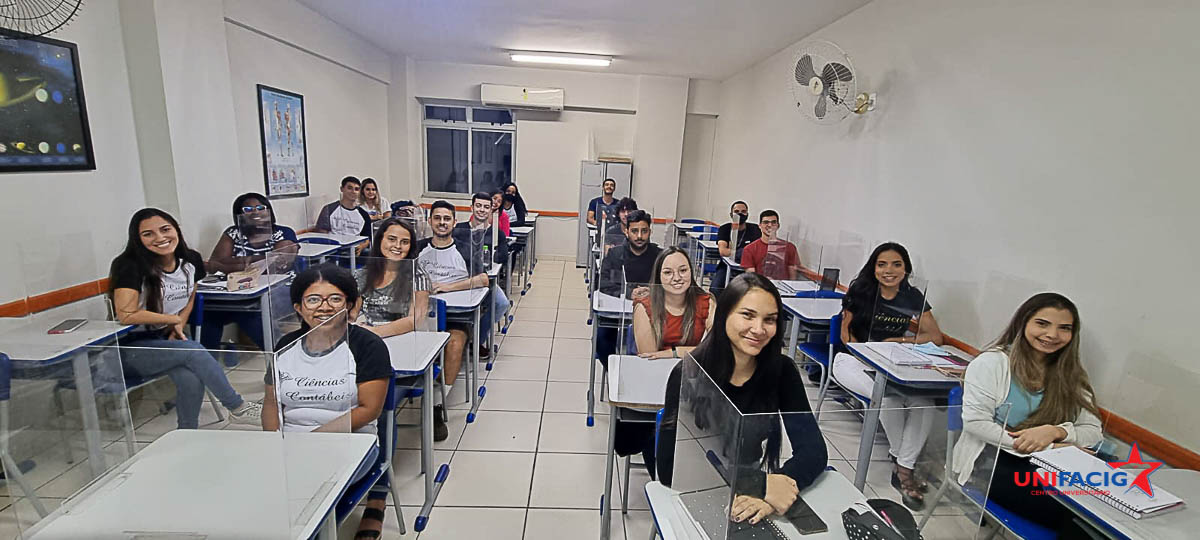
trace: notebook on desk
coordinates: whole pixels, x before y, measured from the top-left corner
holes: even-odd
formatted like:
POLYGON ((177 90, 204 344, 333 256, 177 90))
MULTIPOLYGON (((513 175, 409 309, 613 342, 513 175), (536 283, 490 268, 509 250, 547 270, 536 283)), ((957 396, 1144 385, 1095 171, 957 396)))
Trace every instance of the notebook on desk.
POLYGON ((679 498, 686 512, 700 527, 710 539, 743 540, 788 540, 796 537, 797 531, 801 536, 829 531, 827 526, 803 499, 798 496, 784 517, 774 516, 752 525, 748 521, 736 522, 729 519, 730 493, 728 486, 681 494, 679 498))
MULTIPOLYGON (((1184 507, 1185 501, 1162 488, 1153 488, 1154 497, 1149 496, 1141 490, 1130 485, 1124 486, 1095 486, 1068 482, 1060 482, 1058 487, 1068 486, 1086 491, 1116 509, 1136 519, 1159 514, 1184 507)), ((1045 470, 1087 479, 1091 473, 1110 474, 1119 470, 1111 467, 1105 462, 1075 446, 1068 446, 1033 453, 1030 457, 1031 463, 1045 470)), ((1130 483, 1141 470, 1121 470, 1128 473, 1130 483)))
POLYGON ((864 345, 869 349, 898 366, 925 366, 949 368, 956 368, 964 365, 946 357, 923 353, 905 344, 893 342, 872 342, 864 345))

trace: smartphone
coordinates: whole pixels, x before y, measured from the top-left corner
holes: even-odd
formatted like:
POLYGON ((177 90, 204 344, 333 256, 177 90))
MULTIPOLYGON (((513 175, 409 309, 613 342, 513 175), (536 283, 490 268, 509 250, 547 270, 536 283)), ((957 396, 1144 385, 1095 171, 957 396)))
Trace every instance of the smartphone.
POLYGON ((87 324, 87 319, 68 319, 51 328, 47 333, 52 335, 57 334, 63 334, 72 332, 87 324))

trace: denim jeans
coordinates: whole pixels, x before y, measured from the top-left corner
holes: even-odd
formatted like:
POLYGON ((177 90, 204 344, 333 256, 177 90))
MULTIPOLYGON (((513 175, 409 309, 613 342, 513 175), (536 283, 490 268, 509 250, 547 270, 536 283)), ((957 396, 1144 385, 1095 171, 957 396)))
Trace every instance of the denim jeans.
POLYGON ((505 294, 502 288, 498 287, 491 291, 493 300, 492 306, 487 306, 481 313, 481 329, 488 329, 490 324, 494 321, 493 314, 503 317, 510 306, 510 301, 505 294))
POLYGON ((121 347, 121 358, 124 372, 128 376, 146 379, 166 374, 176 386, 177 426, 181 429, 194 429, 198 427, 199 415, 206 388, 210 390, 225 407, 232 410, 242 405, 244 401, 228 381, 223 370, 214 357, 197 342, 190 340, 172 340, 148 338, 135 340, 121 347))
POLYGON ((212 311, 204 313, 201 335, 201 343, 205 349, 214 350, 219 349, 224 328, 228 323, 235 323, 252 339, 259 348, 265 350, 263 339, 262 318, 259 312, 212 311))

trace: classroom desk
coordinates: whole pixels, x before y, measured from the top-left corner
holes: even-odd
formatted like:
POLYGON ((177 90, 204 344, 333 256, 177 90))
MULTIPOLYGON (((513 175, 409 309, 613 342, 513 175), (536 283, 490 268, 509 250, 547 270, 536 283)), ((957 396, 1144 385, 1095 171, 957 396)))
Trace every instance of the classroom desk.
POLYGON ((350 265, 352 269, 356 267, 356 259, 357 251, 355 248, 360 244, 367 242, 369 238, 365 236, 353 235, 341 235, 329 233, 308 232, 298 235, 298 240, 302 243, 335 244, 340 248, 349 248, 349 257, 350 265))
MULTIPOLYGON (((863 429, 860 439, 854 486, 861 490, 865 484, 874 437, 879 425, 879 413, 882 400, 889 381, 904 387, 928 390, 948 391, 961 383, 959 379, 944 375, 935 370, 912 366, 899 366, 870 348, 864 343, 848 343, 847 347, 855 357, 861 360, 874 370, 873 378, 874 382, 872 393, 865 412, 863 429)), ((966 355, 951 347, 943 347, 960 356, 966 355)))
MULTIPOLYGON (((272 294, 289 294, 286 288, 287 283, 292 277, 291 273, 284 274, 262 274, 258 286, 236 291, 228 291, 223 284, 218 288, 209 288, 197 284, 196 293, 203 297, 203 312, 216 311, 231 311, 238 312, 259 311, 262 319, 264 352, 272 352, 275 341, 273 320, 270 307, 272 294), (257 306, 251 304, 252 299, 257 301, 257 306), (273 292, 268 295, 268 289, 273 292)), ((194 334, 197 342, 201 339, 199 324, 194 334)))
POLYGON ((1085 494, 1066 495, 1054 490, 1050 491, 1058 501, 1109 538, 1126 539, 1182 540, 1192 538, 1200 528, 1200 507, 1195 506, 1200 502, 1200 471, 1180 469, 1161 469, 1152 474, 1151 481, 1155 488, 1163 488, 1184 500, 1187 505, 1182 509, 1167 512, 1161 515, 1135 519, 1115 509, 1097 497, 1085 494))
MULTIPOLYGON (((866 497, 838 472, 828 470, 819 475, 812 485, 800 491, 800 496, 828 526, 827 532, 801 536, 793 526, 784 519, 777 516, 770 518, 790 538, 803 538, 807 540, 844 540, 848 537, 842 524, 841 513, 855 503, 866 503, 866 497)), ((645 490, 656 529, 664 540, 707 540, 707 535, 688 514, 679 498, 680 493, 655 481, 646 484, 645 490)))
POLYGON ((829 298, 783 298, 784 312, 785 316, 793 319, 791 326, 787 352, 788 356, 794 355, 798 345, 800 322, 816 325, 828 326, 830 320, 842 311, 842 300, 829 298))
MULTIPOLYGON (((531 272, 531 268, 536 263, 532 260, 537 256, 532 252, 536 249, 535 241, 536 235, 536 227, 532 226, 515 226, 510 229, 518 244, 524 244, 525 249, 521 250, 521 255, 517 258, 520 262, 520 273, 522 288, 521 287, 522 295, 529 287, 528 276, 531 272)), ((514 267, 514 274, 517 273, 514 267)))
MULTIPOLYGON (((441 293, 435 294, 430 297, 445 300, 447 308, 447 321, 462 322, 471 324, 473 337, 471 351, 471 360, 467 366, 467 372, 468 384, 466 388, 468 401, 471 405, 471 409, 468 415, 468 422, 473 422, 476 413, 486 390, 479 383, 479 366, 480 356, 479 349, 482 343, 482 330, 480 322, 483 302, 488 296, 490 289, 481 287, 466 290, 441 293)), ((490 346, 490 330, 489 332, 489 348, 490 346)))
POLYGON ((806 292, 811 292, 819 290, 819 284, 813 281, 807 280, 778 280, 772 279, 771 281, 779 291, 781 295, 785 297, 789 296, 791 292, 799 293, 806 292))
POLYGON ((667 382, 670 373, 680 359, 645 359, 635 356, 610 355, 608 373, 609 403, 611 411, 605 472, 605 484, 601 507, 601 538, 605 540, 610 537, 611 525, 611 502, 613 467, 615 459, 615 442, 618 423, 656 423, 656 410, 664 407, 667 382), (646 412, 646 408, 655 412, 646 412))
POLYGON ((369 459, 379 438, 369 433, 288 433, 230 430, 174 430, 163 435, 134 456, 79 492, 28 532, 27 539, 136 538, 135 531, 153 531, 153 537, 208 538, 283 538, 306 539, 318 534, 321 539, 336 539, 335 505, 349 485, 355 471, 369 459))
POLYGON ((100 433, 100 427, 88 348, 110 342, 130 332, 135 326, 100 320, 90 320, 83 326, 73 332, 53 335, 45 333, 61 321, 38 319, 7 324, 0 332, 0 349, 11 359, 14 370, 41 368, 70 361, 73 369, 73 375, 82 415, 83 429, 89 456, 89 464, 94 478, 98 477, 107 470, 100 433))
POLYGON ((722 256, 721 259, 723 263, 727 266, 727 270, 725 274, 725 280, 724 287, 727 288, 732 276, 735 271, 741 272, 743 269, 742 265, 729 256, 722 256))
MULTIPOLYGON (((450 337, 448 332, 413 331, 402 335, 384 338, 384 343, 388 347, 391 364, 396 378, 422 375, 424 392, 422 399, 421 428, 421 455, 422 469, 425 479, 425 499, 424 506, 419 516, 428 517, 436 498, 433 469, 434 452, 433 427, 434 358, 443 358, 445 345, 450 337)), ((392 423, 395 424, 397 410, 393 414, 392 423)))
POLYGON ((297 256, 306 260, 317 259, 319 260, 337 251, 341 246, 334 244, 301 243, 297 256))
POLYGON ((593 294, 591 305, 591 316, 593 329, 591 341, 591 348, 589 372, 589 384, 587 394, 588 405, 587 418, 587 423, 589 427, 594 425, 594 406, 595 402, 594 385, 596 378, 595 367, 598 362, 597 353, 598 330, 602 324, 608 328, 620 328, 624 321, 632 321, 633 305, 632 300, 623 298, 617 298, 601 292, 597 289, 593 294))

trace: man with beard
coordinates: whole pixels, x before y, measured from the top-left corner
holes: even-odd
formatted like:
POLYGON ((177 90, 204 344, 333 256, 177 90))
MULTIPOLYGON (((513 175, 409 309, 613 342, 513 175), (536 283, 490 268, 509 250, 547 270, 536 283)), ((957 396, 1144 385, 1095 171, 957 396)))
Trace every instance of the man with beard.
POLYGON ((616 187, 616 180, 609 178, 603 181, 602 186, 603 196, 592 199, 589 203, 587 213, 587 221, 589 225, 597 225, 597 219, 603 213, 610 215, 616 215, 616 201, 614 194, 616 187))
MULTIPOLYGON (((624 295, 628 298, 633 287, 650 283, 655 262, 661 252, 660 248, 649 241, 652 221, 650 214, 642 210, 635 210, 628 215, 628 226, 626 230, 626 242, 622 245, 613 247, 604 257, 598 278, 600 292, 616 297, 624 295), (626 286, 622 288, 622 275, 626 286)), ((607 366, 608 355, 615 354, 618 336, 618 329, 601 327, 597 331, 597 342, 596 349, 602 364, 607 366)))

